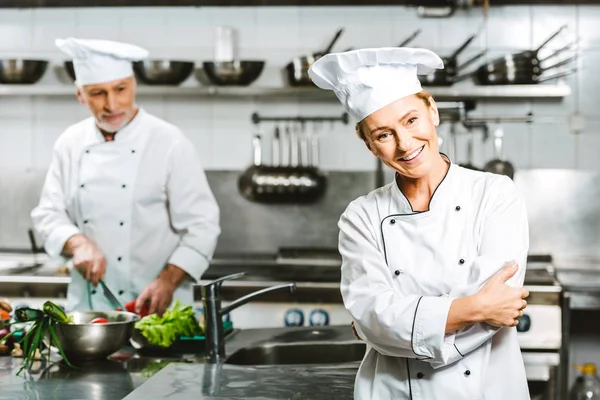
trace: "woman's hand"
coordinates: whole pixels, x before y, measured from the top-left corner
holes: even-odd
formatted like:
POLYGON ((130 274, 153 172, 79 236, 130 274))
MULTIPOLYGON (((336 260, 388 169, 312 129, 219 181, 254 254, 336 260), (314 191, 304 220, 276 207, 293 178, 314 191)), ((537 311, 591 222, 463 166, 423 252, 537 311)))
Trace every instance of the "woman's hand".
POLYGON ((527 303, 524 299, 529 296, 529 290, 522 288, 513 288, 505 283, 518 271, 518 265, 514 263, 505 267, 490 279, 478 293, 474 295, 475 304, 479 310, 479 318, 481 321, 497 327, 515 327, 518 323, 518 318, 522 317, 527 303))

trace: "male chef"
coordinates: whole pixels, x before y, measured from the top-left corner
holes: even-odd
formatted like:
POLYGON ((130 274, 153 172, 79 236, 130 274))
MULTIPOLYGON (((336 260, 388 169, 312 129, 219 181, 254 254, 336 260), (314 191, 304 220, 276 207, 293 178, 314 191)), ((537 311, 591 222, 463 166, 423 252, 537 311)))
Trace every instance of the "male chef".
POLYGON ((220 233, 219 210, 194 146, 177 127, 146 112, 136 104, 136 85, 131 62, 148 58, 147 50, 130 44, 109 41, 70 38, 57 40, 56 45, 73 59, 78 100, 90 110, 92 116, 67 128, 57 140, 38 206, 31 213, 35 228, 42 238, 46 252, 52 257, 70 258, 73 266, 67 297, 67 311, 114 309, 98 284, 101 279, 123 305, 136 299, 136 312, 148 305, 148 312, 162 314, 177 298, 184 304, 193 304, 193 285, 208 267, 220 233))

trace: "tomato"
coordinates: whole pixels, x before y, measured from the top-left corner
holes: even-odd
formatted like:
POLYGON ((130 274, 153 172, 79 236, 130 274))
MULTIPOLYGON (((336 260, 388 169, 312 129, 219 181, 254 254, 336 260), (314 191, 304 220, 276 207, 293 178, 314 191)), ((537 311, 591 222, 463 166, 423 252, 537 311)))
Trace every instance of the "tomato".
POLYGON ((102 324, 110 322, 106 319, 101 317, 97 317, 99 318, 96 318, 89 322, 92 324, 102 324))
MULTIPOLYGON (((124 305, 127 312, 136 313, 135 308, 136 300, 134 300, 124 305)), ((142 318, 149 314, 149 305, 147 302, 142 308, 142 309, 139 314, 142 318)))

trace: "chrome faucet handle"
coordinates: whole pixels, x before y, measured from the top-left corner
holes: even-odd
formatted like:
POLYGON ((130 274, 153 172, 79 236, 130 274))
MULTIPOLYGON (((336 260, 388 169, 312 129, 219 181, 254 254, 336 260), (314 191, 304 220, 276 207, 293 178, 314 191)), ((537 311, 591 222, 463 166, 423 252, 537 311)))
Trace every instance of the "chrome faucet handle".
POLYGON ((217 279, 213 281, 202 287, 202 294, 204 298, 211 298, 218 297, 221 287, 224 281, 236 279, 246 275, 246 272, 238 272, 240 273, 231 274, 217 279))

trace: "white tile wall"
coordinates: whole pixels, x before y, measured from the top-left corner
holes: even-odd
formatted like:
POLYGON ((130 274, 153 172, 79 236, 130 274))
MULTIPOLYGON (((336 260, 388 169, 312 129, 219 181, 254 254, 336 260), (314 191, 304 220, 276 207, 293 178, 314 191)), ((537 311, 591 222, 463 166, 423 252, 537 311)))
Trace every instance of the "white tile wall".
MULTIPOLYGON (((480 103, 476 112, 480 114, 519 115, 532 111, 537 119, 533 124, 506 124, 504 154, 519 168, 599 168, 594 159, 600 140, 600 112, 597 105, 600 82, 595 67, 600 60, 600 36, 595 28, 600 20, 600 6, 511 6, 492 8, 486 22, 480 10, 462 11, 447 19, 419 19, 413 7, 273 7, 89 8, 17 10, 0 9, 0 55, 17 54, 50 58, 54 63, 39 84, 68 84, 59 66, 64 57, 54 46, 54 38, 70 36, 128 41, 147 47, 156 58, 167 57, 200 61, 212 58, 214 27, 220 25, 235 26, 239 33, 239 54, 244 59, 267 59, 267 66, 255 86, 280 86, 284 84, 282 68, 293 56, 322 49, 329 43, 338 28, 346 29, 333 50, 362 47, 395 46, 419 27, 423 31, 412 45, 432 48, 442 55, 448 54, 473 33, 480 34, 460 58, 464 60, 487 45, 489 50, 488 58, 507 52, 535 47, 563 24, 568 24, 570 29, 549 45, 545 52, 558 48, 577 36, 581 38, 579 72, 564 80, 573 87, 574 94, 561 102, 539 100, 518 102, 480 103), (586 128, 579 135, 571 131, 569 121, 573 115, 581 115, 586 128)), ((229 100, 205 100, 182 97, 140 97, 139 101, 147 110, 178 125, 191 139, 197 148, 207 169, 244 169, 251 161, 251 134, 261 132, 265 139, 265 161, 270 160, 270 140, 274 124, 252 125, 250 117, 255 110, 264 115, 340 115, 343 109, 336 103, 315 104, 295 101, 229 100)), ((0 168, 9 165, 43 168, 49 163, 53 143, 64 128, 87 115, 85 110, 74 98, 24 97, 0 98, 0 168)), ((373 170, 375 166, 372 156, 355 137, 353 124, 322 125, 320 157, 324 168, 332 170, 373 170)), ((483 142, 477 132, 474 161, 480 165, 493 156, 491 141, 483 142)), ((465 137, 463 133, 458 139, 456 161, 465 161, 465 137)), ((184 85, 198 85, 192 76, 184 85)))

